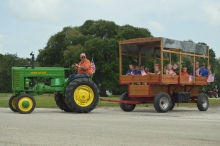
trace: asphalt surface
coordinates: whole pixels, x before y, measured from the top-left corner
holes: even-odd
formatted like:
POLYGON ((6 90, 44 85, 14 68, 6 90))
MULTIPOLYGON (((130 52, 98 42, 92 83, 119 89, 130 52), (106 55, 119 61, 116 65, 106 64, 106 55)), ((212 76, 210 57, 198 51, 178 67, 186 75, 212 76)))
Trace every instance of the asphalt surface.
POLYGON ((75 145, 82 146, 86 145, 91 146, 125 146, 129 145, 134 146, 138 146, 142 145, 147 146, 184 146, 188 145, 193 146, 220 146, 220 107, 214 107, 205 112, 198 111, 197 108, 175 108, 174 110, 167 113, 158 113, 152 108, 138 108, 129 113, 121 111, 118 107, 114 108, 99 108, 94 110, 88 114, 81 114, 67 113, 63 112, 58 109, 35 109, 31 114, 25 115, 13 112, 8 108, 0 108, 0 145, 3 146, 7 145, 22 146, 48 145, 57 146, 65 145, 66 146, 73 146, 75 145))

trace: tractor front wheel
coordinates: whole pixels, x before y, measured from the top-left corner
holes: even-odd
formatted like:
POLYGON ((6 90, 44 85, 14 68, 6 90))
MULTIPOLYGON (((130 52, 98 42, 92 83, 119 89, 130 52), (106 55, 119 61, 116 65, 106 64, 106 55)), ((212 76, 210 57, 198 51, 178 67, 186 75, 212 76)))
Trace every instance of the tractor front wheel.
POLYGON ((87 113, 93 110, 96 106, 99 100, 98 88, 97 87, 95 83, 91 80, 87 78, 78 78, 70 82, 66 89, 66 93, 65 94, 67 106, 74 112, 81 113, 87 113))
POLYGON ((30 113, 35 109, 36 105, 35 99, 31 96, 27 94, 23 94, 19 96, 16 98, 16 100, 15 105, 18 112, 22 114, 28 114, 30 113))
POLYGON ((54 99, 56 103, 56 104, 60 109, 65 111, 66 112, 72 112, 67 105, 65 101, 64 95, 63 95, 59 93, 57 93, 56 95, 55 93, 54 99))
POLYGON ((14 112, 18 112, 15 105, 16 100, 17 96, 11 96, 9 100, 9 105, 10 109, 14 112))
MULTIPOLYGON (((134 110, 136 106, 136 104, 130 104, 120 103, 120 107, 123 111, 130 112, 134 110)), ((120 96, 120 100, 124 101, 129 99, 128 94, 126 91, 125 93, 124 93, 120 96)))

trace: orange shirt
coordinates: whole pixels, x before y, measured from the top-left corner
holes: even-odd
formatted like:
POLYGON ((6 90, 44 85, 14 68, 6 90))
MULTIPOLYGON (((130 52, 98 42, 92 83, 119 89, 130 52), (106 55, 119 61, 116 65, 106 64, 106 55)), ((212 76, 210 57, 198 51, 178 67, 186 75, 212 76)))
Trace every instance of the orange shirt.
POLYGON ((184 76, 188 76, 190 75, 186 72, 182 72, 182 74, 180 75, 184 76))
POLYGON ((84 67, 88 69, 86 70, 81 69, 83 68, 78 68, 78 74, 85 74, 92 75, 91 65, 89 60, 87 58, 83 63, 82 60, 79 64, 79 66, 83 66, 84 67))

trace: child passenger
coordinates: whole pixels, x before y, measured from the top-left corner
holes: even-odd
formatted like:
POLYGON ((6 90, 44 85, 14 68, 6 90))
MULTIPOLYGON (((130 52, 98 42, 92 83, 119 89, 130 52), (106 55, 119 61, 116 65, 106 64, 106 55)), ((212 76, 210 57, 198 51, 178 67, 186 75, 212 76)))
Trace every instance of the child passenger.
POLYGON ((187 73, 187 69, 188 68, 184 67, 183 66, 181 76, 189 76, 188 71, 187 73))
POLYGON ((168 64, 166 68, 166 74, 175 75, 177 74, 172 70, 172 65, 170 64, 168 64))

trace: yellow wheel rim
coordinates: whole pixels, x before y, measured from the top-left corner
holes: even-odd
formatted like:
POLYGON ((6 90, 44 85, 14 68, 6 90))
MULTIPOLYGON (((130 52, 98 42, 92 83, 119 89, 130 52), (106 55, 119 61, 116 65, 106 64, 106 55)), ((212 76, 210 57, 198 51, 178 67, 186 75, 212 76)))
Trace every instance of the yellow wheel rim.
POLYGON ((16 109, 15 102, 16 102, 16 98, 15 96, 12 100, 12 106, 15 110, 16 109))
POLYGON ((28 97, 22 97, 18 102, 18 106, 21 111, 26 112, 30 111, 32 109, 33 105, 33 101, 28 97))
POLYGON ((82 86, 78 86, 75 90, 74 93, 73 98, 77 105, 78 105, 82 107, 84 107, 88 106, 93 102, 94 98, 94 93, 93 91, 89 86, 85 85, 80 85, 82 86))

